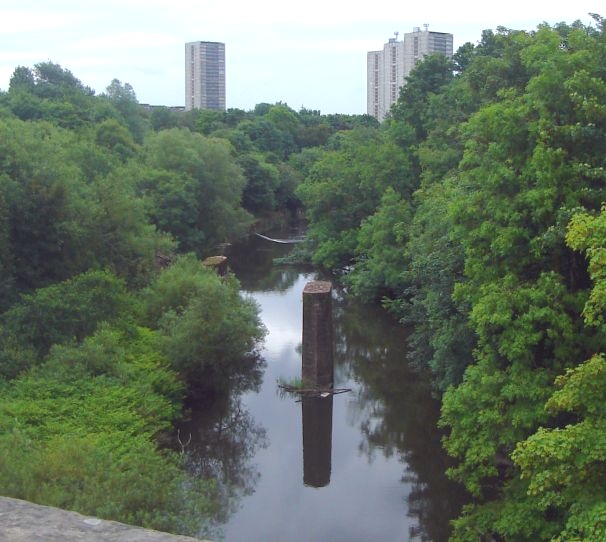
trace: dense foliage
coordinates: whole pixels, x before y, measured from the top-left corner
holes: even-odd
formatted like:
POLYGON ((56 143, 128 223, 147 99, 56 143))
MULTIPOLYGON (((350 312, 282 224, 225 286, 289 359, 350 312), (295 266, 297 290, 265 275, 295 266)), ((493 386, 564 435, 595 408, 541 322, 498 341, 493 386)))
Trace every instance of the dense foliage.
POLYGON ((449 474, 464 484, 474 500, 454 523, 453 540, 604 540, 606 463, 603 452, 603 380, 606 337, 604 330, 604 203, 606 196, 606 35, 603 18, 594 15, 595 25, 543 25, 533 32, 507 30, 485 31, 477 45, 465 44, 450 61, 440 56, 429 56, 411 73, 389 118, 381 127, 355 137, 355 132, 331 140, 298 189, 310 222, 308 247, 316 263, 342 273, 353 294, 381 301, 405 323, 414 324, 410 353, 417 364, 431 370, 442 399, 441 425, 449 431, 443 445, 459 461, 449 474))

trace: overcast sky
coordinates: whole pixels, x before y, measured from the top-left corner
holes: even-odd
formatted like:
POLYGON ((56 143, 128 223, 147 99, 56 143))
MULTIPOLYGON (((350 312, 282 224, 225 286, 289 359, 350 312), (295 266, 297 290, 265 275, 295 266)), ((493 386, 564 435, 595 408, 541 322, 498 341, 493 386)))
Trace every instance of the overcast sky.
POLYGON ((323 113, 366 113, 366 52, 379 49, 397 31, 400 35, 428 23, 429 30, 453 33, 455 50, 465 42, 477 43, 483 30, 503 26, 514 29, 534 30, 541 23, 572 22, 579 19, 585 23, 591 22, 590 12, 606 13, 603 2, 580 0, 510 0, 491 2, 430 0, 406 3, 401 0, 383 0, 366 2, 353 0, 307 0, 300 2, 269 0, 106 0, 102 2, 75 0, 0 0, 0 89, 7 90, 14 68, 51 60, 69 70, 86 85, 101 93, 114 78, 132 85, 140 102, 158 105, 184 105, 184 43, 191 41, 220 41, 226 44, 227 106, 248 110, 261 102, 284 102, 296 110, 301 108, 318 109, 323 113))

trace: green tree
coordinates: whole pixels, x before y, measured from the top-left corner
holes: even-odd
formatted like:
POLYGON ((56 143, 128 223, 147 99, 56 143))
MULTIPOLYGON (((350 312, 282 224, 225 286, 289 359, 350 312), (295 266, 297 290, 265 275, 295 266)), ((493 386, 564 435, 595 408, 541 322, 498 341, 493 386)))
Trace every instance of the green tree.
MULTIPOLYGON (((152 270, 156 251, 169 249, 170 241, 158 234, 148 221, 142 201, 136 195, 128 177, 117 170, 122 162, 106 148, 95 144, 92 132, 77 134, 56 128, 49 124, 6 119, 0 121, 0 152, 4 159, 0 166, 0 191, 3 203, 4 244, 7 260, 5 271, 12 275, 4 278, 14 285, 16 292, 29 290, 63 280, 92 268, 108 268, 131 282, 152 270)), ((120 129, 110 121, 110 131, 120 133, 120 129)), ((127 137, 123 145, 130 144, 127 137)))
MULTIPOLYGON (((475 344, 475 335, 468 324, 468 306, 457 302, 452 298, 455 284, 464 281, 464 258, 462 246, 452 238, 453 218, 449 211, 450 204, 460 197, 460 189, 454 177, 449 177, 440 182, 425 183, 414 195, 415 213, 409 228, 405 250, 409 262, 406 271, 406 288, 402 290, 386 305, 403 323, 414 326, 408 344, 411 351, 411 358, 418 367, 431 369, 435 388, 443 392, 451 385, 459 384, 465 369, 472 359, 472 351, 475 344)), ((426 169, 425 179, 431 175, 426 169)))
POLYGON ((357 241, 358 231, 361 221, 374 213, 386 189, 391 186, 399 196, 409 198, 414 188, 415 180, 411 176, 409 159, 385 133, 369 128, 358 128, 347 132, 337 133, 332 142, 332 148, 326 150, 310 169, 309 175, 298 187, 297 194, 303 203, 309 220, 308 239, 314 250, 313 261, 329 269, 344 269, 353 262, 357 241))
POLYGON ((388 187, 382 197, 376 211, 362 222, 360 226, 353 269, 345 278, 353 293, 366 302, 393 296, 404 288, 405 281, 404 272, 408 265, 405 250, 408 230, 412 216, 412 209, 410 203, 398 195, 393 189, 388 187))
POLYGON ((12 257, 12 253, 10 243, 9 218, 9 213, 4 195, 0 192, 0 294, 9 304, 11 299, 14 295, 14 275, 12 257))
MULTIPOLYGON (((577 366, 569 369, 555 380, 556 389, 546 402, 545 409, 552 420, 524 441, 518 443, 512 457, 521 470, 521 477, 528 481, 528 492, 535 500, 545 522, 557 517, 557 540, 579 540, 596 541, 604 539, 606 532, 603 519, 606 512, 605 472, 606 460, 604 437, 606 430, 606 410, 603 399, 606 392, 606 359, 601 352, 577 366)), ((585 212, 576 214, 571 221, 567 235, 567 242, 573 249, 584 252, 587 258, 593 286, 583 312, 585 324, 602 335, 606 329, 604 314, 606 307, 606 244, 606 207, 595 217, 585 212)))
POLYGON ((245 179, 232 155, 229 143, 223 139, 207 138, 184 129, 172 129, 150 135, 146 141, 143 150, 143 165, 148 169, 142 175, 138 168, 132 171, 131 176, 138 180, 139 188, 148 200, 152 219, 157 226, 174 235, 183 251, 194 250, 200 254, 207 254, 216 250, 218 244, 229 241, 242 234, 251 218, 240 206, 245 179), (181 207, 182 202, 186 204, 185 208, 181 207))
POLYGON ((598 105, 605 90, 599 51, 604 51, 603 32, 575 27, 568 34, 569 47, 562 47, 561 30, 542 26, 535 34, 503 33, 494 41, 498 62, 476 59, 465 73, 477 75, 478 67, 489 73, 497 66, 502 77, 495 102, 484 105, 464 126, 465 150, 460 166, 461 198, 451 204, 455 237, 464 250, 466 281, 455 285, 455 300, 469 307, 469 325, 477 335, 476 362, 467 368, 462 383, 444 394, 442 423, 451 427, 445 446, 461 462, 452 472, 485 504, 468 508, 466 514, 456 522, 455 539, 472 540, 479 533, 513 539, 547 540, 557 535, 558 516, 549 524, 536 499, 528 497, 528 485, 511 459, 515 446, 549 421, 543 406, 553 392, 553 379, 604 346, 604 338, 583 328, 578 317, 586 298, 587 281, 582 262, 565 244, 565 226, 577 207, 596 209, 605 198, 603 183, 604 154, 596 150, 602 146, 605 117, 598 105))
POLYGON ((9 102, 14 113, 23 120, 43 119, 65 128, 79 128, 93 121, 95 106, 94 92, 79 81, 69 70, 49 61, 36 64, 33 70, 22 67, 17 68, 13 76, 9 90, 9 102))
POLYGON ((153 130, 158 131, 166 129, 175 128, 179 126, 179 117, 177 113, 173 111, 168 107, 163 106, 153 107, 150 116, 150 125, 153 130))
POLYGON ((120 114, 122 122, 127 126, 132 136, 137 143, 142 143, 147 127, 147 125, 138 102, 134 89, 129 83, 123 83, 114 78, 107 88, 105 95, 110 102, 120 114))
POLYGON ((200 392, 210 387, 227 386, 234 373, 234 368, 244 356, 252 352, 264 335, 264 329, 258 317, 258 308, 252 299, 243 298, 238 291, 238 284, 234 277, 223 280, 212 270, 203 266, 193 255, 182 257, 160 275, 143 293, 143 311, 148 325, 161 331, 165 338, 164 349, 174 369, 184 376, 191 390, 200 392))
POLYGON ((30 68, 19 66, 14 71, 9 82, 9 92, 26 91, 24 92, 33 93, 35 88, 35 80, 33 72, 30 68))
POLYGON ((242 204, 245 209, 255 215, 261 215, 273 211, 276 205, 275 194, 279 184, 279 171, 274 165, 267 162, 261 154, 242 154, 237 159, 237 163, 242 169, 247 180, 242 197, 242 204))
POLYGON ((210 135, 214 132, 225 127, 224 118, 226 114, 222 111, 218 111, 207 109, 201 109, 198 113, 196 121, 197 127, 197 131, 205 135, 210 135))
POLYGON ((267 153, 269 152, 273 153, 280 159, 286 159, 291 153, 296 151, 296 145, 293 135, 287 130, 280 129, 276 124, 268 119, 269 115, 258 117, 240 124, 239 129, 243 131, 250 139, 257 150, 267 153))
POLYGON ((425 57, 412 71, 407 78, 406 84, 400 90, 400 95, 391 112, 392 118, 409 125, 413 128, 417 141, 423 140, 427 135, 425 125, 427 121, 427 104, 433 94, 438 94, 443 91, 444 87, 450 83, 453 78, 454 65, 451 60, 442 54, 434 53, 425 57))
POLYGON ((91 96, 94 94, 92 89, 83 85, 73 74, 70 70, 63 68, 58 64, 48 61, 36 64, 34 68, 34 76, 36 84, 36 93, 44 98, 66 96, 72 93, 84 94, 91 96))
POLYGON ((19 356, 15 353, 33 351, 37 359, 41 361, 53 345, 79 342, 93 333, 101 322, 111 321, 122 317, 133 300, 127 294, 124 282, 106 272, 98 271, 91 271, 57 284, 38 289, 35 293, 23 296, 22 300, 3 314, 1 319, 2 331, 0 338, 3 346, 0 356, 0 374, 11 379, 28 367, 23 364, 31 361, 31 355, 19 356))
POLYGON ((266 119, 271 122, 280 130, 286 133, 290 134, 290 136, 294 138, 298 132, 300 127, 300 122, 296 113, 286 105, 281 104, 273 105, 265 116, 266 119))
POLYGON ((15 120, 0 121, 0 155, 4 158, 0 166, 0 192, 5 203, 5 222, 8 234, 15 284, 19 289, 36 287, 64 277, 66 264, 63 252, 65 245, 75 240, 71 226, 84 197, 79 184, 80 179, 78 167, 64 159, 66 150, 74 141, 69 134, 55 130, 49 125, 26 123, 15 120))
POLYGON ((122 160, 126 160, 135 156, 137 148, 129 131, 115 119, 107 119, 97 125, 96 131, 95 142, 99 145, 105 147, 117 155, 121 157, 122 160))

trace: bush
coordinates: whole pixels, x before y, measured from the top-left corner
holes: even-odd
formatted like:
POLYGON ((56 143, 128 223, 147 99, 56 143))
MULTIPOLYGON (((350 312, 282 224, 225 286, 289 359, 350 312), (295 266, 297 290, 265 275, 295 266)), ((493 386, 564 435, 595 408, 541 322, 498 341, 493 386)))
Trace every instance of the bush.
POLYGON ((232 367, 243 357, 251 352, 264 335, 264 329, 258 315, 258 307, 252 299, 243 298, 238 291, 239 285, 234 277, 220 278, 212 271, 202 266, 194 256, 183 256, 172 266, 161 274, 158 278, 143 294, 143 312, 147 324, 160 330, 165 338, 165 352, 173 367, 182 374, 192 388, 211 378, 217 385, 229 378, 232 367))
POLYGON ((122 280, 105 271, 89 271, 73 278, 57 284, 36 290, 33 294, 23 295, 21 302, 10 308, 2 317, 3 324, 0 336, 0 374, 12 378, 24 370, 40 362, 43 357, 48 354, 52 345, 78 343, 94 332, 101 322, 115 321, 127 313, 133 302, 122 280))
POLYGON ((46 363, 13 380, 10 385, 0 379, 0 428, 0 487, 4 495, 152 528, 195 535, 200 533, 204 519, 209 517, 215 506, 213 482, 200 480, 190 480, 184 472, 181 456, 169 451, 161 451, 156 444, 156 434, 171 429, 174 418, 180 414, 183 387, 159 350, 158 334, 146 329, 133 329, 128 335, 105 326, 78 346, 58 346, 53 348, 46 363))

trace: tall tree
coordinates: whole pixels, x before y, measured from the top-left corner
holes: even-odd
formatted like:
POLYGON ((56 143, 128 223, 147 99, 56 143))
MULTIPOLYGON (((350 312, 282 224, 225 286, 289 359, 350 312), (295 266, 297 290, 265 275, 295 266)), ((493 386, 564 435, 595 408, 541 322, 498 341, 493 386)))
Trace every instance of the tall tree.
MULTIPOLYGON (((603 399, 606 393, 606 356, 603 352, 593 355, 586 361, 556 378, 556 389, 546 402, 545 409, 552 419, 526 440, 518 443, 512 457, 521 470, 521 477, 528 480, 528 492, 534 499, 545 520, 555 524, 558 539, 596 541, 606 538, 606 529, 603 519, 606 512, 606 456, 604 444, 606 433, 606 410, 603 399)), ((596 216, 584 212, 576 214, 571 221, 567 235, 567 242, 573 249, 581 251, 586 255, 593 286, 583 312, 585 324, 602 336, 606 330, 604 315, 606 308, 606 261, 604 257, 606 249, 606 208, 602 207, 601 213, 596 216)))
POLYGON ((147 126, 147 124, 143 116, 133 87, 128 83, 124 83, 114 78, 106 90, 106 95, 112 105, 114 106, 121 116, 122 120, 126 125, 135 141, 142 144, 147 126))
POLYGON ((370 128, 357 128, 348 132, 341 132, 333 136, 332 145, 311 168, 308 176, 296 192, 304 203, 309 221, 308 238, 315 250, 313 261, 329 269, 344 269, 353 262, 360 222, 374 213, 386 189, 391 186, 399 196, 409 198, 415 186, 415 179, 411 175, 410 163, 407 157, 386 133, 370 128))
POLYGON ((143 149, 143 162, 147 170, 142 172, 134 165, 129 174, 138 181, 140 192, 148 198, 151 217, 157 226, 176 237, 182 250, 206 254, 216 251, 219 244, 226 242, 243 233, 251 218, 241 207, 242 192, 246 181, 231 152, 231 147, 226 140, 206 137, 183 129, 170 129, 148 136, 143 149))
POLYGON ((465 189, 461 199, 452 203, 456 237, 464 249, 466 282, 455 287, 455 299, 470 306, 470 323, 478 338, 474 364, 468 366, 462 384, 447 391, 443 401, 443 423, 451 428, 445 446, 461 463, 451 472, 487 504, 471 509, 457 523, 456 538, 470 540, 479 532, 515 539, 548 539, 554 535, 554 525, 548 524, 548 511, 541 515, 537 502, 527 495, 528 486, 510 457, 516 445, 549 421, 543 406, 553 391, 552 383, 556 376, 604 347, 605 338, 583 328, 579 315, 586 296, 587 279, 578 256, 565 245, 565 224, 578 206, 596 210, 606 197, 604 178, 605 115, 597 104, 602 103, 606 86, 603 76, 604 31, 578 27, 567 33, 567 46, 562 46, 562 30, 542 26, 534 35, 508 34, 516 55, 499 57, 499 65, 505 75, 497 101, 484 106, 465 126, 466 144, 459 181, 465 189))

